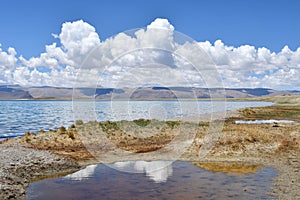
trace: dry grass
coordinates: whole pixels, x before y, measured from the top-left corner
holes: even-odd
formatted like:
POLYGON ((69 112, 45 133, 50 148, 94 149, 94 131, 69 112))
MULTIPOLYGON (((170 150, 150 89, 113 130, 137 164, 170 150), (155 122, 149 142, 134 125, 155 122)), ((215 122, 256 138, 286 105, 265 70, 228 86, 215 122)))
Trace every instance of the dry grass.
POLYGON ((241 110, 240 111, 241 116, 245 119, 283 119, 288 120, 286 119, 300 121, 300 106, 296 105, 279 104, 277 105, 270 106, 266 107, 250 108, 249 108, 241 110))
POLYGON ((273 154, 284 151, 293 150, 300 150, 300 136, 299 132, 300 128, 299 124, 290 124, 280 127, 273 127, 273 125, 267 124, 226 124, 221 135, 218 142, 215 147, 214 151, 220 153, 230 154, 231 153, 238 153, 246 155, 267 154, 271 153, 273 154))
POLYGON ((168 144, 173 140, 176 134, 171 131, 178 126, 179 126, 179 122, 174 121, 168 122, 170 121, 162 122, 164 121, 150 120, 140 119, 130 122, 126 121, 116 122, 112 122, 108 121, 99 123, 101 127, 103 132, 105 132, 107 138, 119 148, 128 151, 138 153, 142 153, 154 151, 160 149, 168 144))
MULTIPOLYGON (((69 156, 77 160, 82 160, 94 157, 86 150, 85 145, 99 147, 104 153, 114 148, 119 148, 131 152, 142 153, 154 151, 162 148, 171 143, 178 134, 186 135, 192 133, 195 137, 193 142, 184 155, 189 158, 197 157, 209 129, 209 123, 202 122, 198 124, 188 123, 188 122, 148 120, 140 119, 141 120, 113 122, 108 121, 99 123, 95 121, 94 122, 84 123, 80 120, 68 128, 62 127, 57 130, 52 130, 47 132, 41 131, 37 134, 27 133, 18 140, 29 145, 34 148, 48 150, 58 154, 69 156), (114 144, 109 146, 108 143, 114 144)), ((251 108, 244 109, 240 111, 241 115, 237 117, 226 119, 223 129, 209 156, 222 157, 246 156, 259 157, 265 155, 275 155, 281 152, 287 152, 291 150, 300 151, 300 105, 297 98, 292 98, 288 99, 284 98, 280 98, 280 103, 269 107, 251 108), (279 124, 275 126, 271 124, 235 124, 234 120, 246 120, 249 119, 291 119, 297 122, 289 124, 279 124)), ((184 143, 185 141, 178 141, 184 143)))
POLYGON ((249 108, 239 110, 240 116, 241 114, 240 118, 247 119, 284 119, 295 120, 299 122, 300 122, 300 96, 294 95, 296 96, 272 96, 255 98, 247 99, 242 99, 244 100, 265 101, 272 102, 276 103, 274 105, 265 107, 249 108))
MULTIPOLYGON (((155 121, 144 127, 137 126, 131 122, 123 121, 118 123, 114 122, 90 122, 74 128, 69 128, 65 130, 61 130, 45 132, 41 132, 38 134, 26 133, 25 136, 19 139, 23 143, 29 144, 32 147, 38 149, 49 150, 55 153, 69 156, 76 160, 82 160, 94 157, 86 150, 85 145, 105 147, 107 141, 113 143, 115 148, 119 148, 130 152, 141 153, 155 151, 164 147, 174 140, 179 128, 183 129, 183 133, 187 132, 196 131, 194 141, 184 156, 189 157, 193 157, 197 156, 202 145, 203 139, 206 135, 209 127, 207 126, 192 125, 187 123, 182 123, 176 126, 172 125, 171 126, 164 122, 155 121)), ((213 149, 208 156, 226 157, 231 156, 251 156, 257 157, 265 155, 275 155, 281 152, 287 152, 290 150, 300 151, 300 124, 296 123, 290 124, 283 126, 275 127, 271 124, 255 124, 257 125, 226 123, 218 140, 213 149)), ((102 150, 106 151, 104 147, 102 150)))
POLYGON ((247 155, 252 155, 275 154, 292 150, 300 151, 300 100, 299 96, 290 97, 284 96, 278 97, 266 97, 260 100, 274 101, 278 103, 268 107, 248 108, 239 110, 241 116, 227 119, 219 141, 214 149, 215 153, 230 155, 236 154, 247 155), (255 120, 258 119, 266 119, 289 120, 295 121, 295 123, 287 124, 235 124, 234 120, 255 120))
POLYGON ((27 133, 22 137, 17 140, 21 143, 25 144, 32 148, 42 150, 47 150, 57 154, 67 156, 75 160, 87 160, 92 158, 93 156, 87 151, 85 147, 82 143, 79 138, 75 127, 71 128, 60 127, 58 130, 51 130, 47 132, 42 130, 37 134, 31 133, 27 133))

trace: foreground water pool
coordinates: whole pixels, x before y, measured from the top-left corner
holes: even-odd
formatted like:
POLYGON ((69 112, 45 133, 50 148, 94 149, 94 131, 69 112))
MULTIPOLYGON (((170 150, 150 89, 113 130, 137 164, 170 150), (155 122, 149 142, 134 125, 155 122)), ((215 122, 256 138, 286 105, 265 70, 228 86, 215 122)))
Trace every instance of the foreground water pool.
POLYGON ((70 199, 74 200, 91 199, 176 199, 274 199, 275 197, 270 194, 272 186, 272 179, 278 174, 273 168, 263 168, 259 166, 233 163, 209 163, 175 162, 171 163, 167 161, 153 161, 149 162, 143 161, 130 161, 128 162, 120 162, 108 165, 101 164, 95 165, 91 165, 82 170, 66 176, 57 178, 51 178, 31 183, 29 186, 25 200, 33 200, 37 199, 50 200, 70 199))

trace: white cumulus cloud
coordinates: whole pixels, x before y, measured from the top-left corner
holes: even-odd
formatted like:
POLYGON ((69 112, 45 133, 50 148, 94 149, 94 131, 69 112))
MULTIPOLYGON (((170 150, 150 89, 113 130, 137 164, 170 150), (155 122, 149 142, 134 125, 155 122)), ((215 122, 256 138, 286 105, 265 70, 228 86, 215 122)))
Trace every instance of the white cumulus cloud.
POLYGON ((280 52, 276 53, 264 47, 259 48, 249 45, 243 45, 236 47, 226 45, 221 40, 217 40, 213 43, 206 41, 192 41, 188 38, 184 41, 182 35, 175 31, 174 26, 166 19, 157 18, 144 29, 140 29, 130 32, 120 33, 111 38, 101 41, 98 34, 93 26, 82 20, 63 23, 60 33, 52 35, 59 41, 45 46, 45 51, 38 56, 27 59, 18 55, 15 49, 11 47, 4 51, 0 46, 0 84, 18 84, 28 86, 40 86, 45 85, 70 87, 75 86, 94 86, 99 85, 107 87, 134 87, 146 85, 183 86, 214 87, 263 87, 283 89, 299 89, 300 78, 300 48, 294 51, 285 46, 280 52))
POLYGON ((59 38, 61 43, 68 54, 71 58, 75 58, 80 55, 84 55, 88 53, 91 49, 99 45, 100 43, 100 39, 94 27, 85 22, 81 20, 73 22, 67 22, 62 25, 61 32, 57 37, 58 38, 59 38))

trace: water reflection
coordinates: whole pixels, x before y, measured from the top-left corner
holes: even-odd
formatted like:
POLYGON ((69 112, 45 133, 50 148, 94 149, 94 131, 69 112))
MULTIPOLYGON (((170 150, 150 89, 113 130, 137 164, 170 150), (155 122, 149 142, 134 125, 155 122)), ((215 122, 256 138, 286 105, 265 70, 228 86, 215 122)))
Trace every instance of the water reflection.
POLYGON ((157 183, 166 182, 169 176, 171 176, 173 172, 172 163, 169 161, 148 161, 150 162, 144 161, 128 161, 126 162, 118 162, 114 164, 113 165, 114 168, 123 171, 138 173, 146 173, 146 176, 150 178, 152 180, 157 183))
MULTIPOLYGON (((172 161, 127 161, 125 162, 117 162, 113 164, 106 165, 120 171, 134 173, 145 173, 148 178, 156 183, 160 183, 167 182, 168 177, 172 176, 173 172, 172 161)), ((254 174, 263 167, 258 165, 253 165, 241 163, 221 162, 193 162, 193 165, 205 170, 216 173, 218 172, 225 173, 231 175, 237 175, 242 176, 248 174, 254 174)), ((89 165, 83 169, 72 174, 66 176, 63 178, 77 181, 81 181, 88 178, 93 177, 96 172, 97 165, 89 165)))
MULTIPOLYGON (((119 162, 112 164, 107 165, 109 166, 120 171, 123 171, 133 173, 146 173, 147 178, 148 177, 156 183, 159 183, 166 182, 169 176, 172 176, 173 170, 172 166, 172 162, 166 161, 128 161, 124 162, 119 162)), ((81 181, 88 178, 93 177, 97 167, 97 165, 90 165, 81 170, 69 175, 68 175, 63 178, 77 181, 81 181)))
MULTIPOLYGON (((242 176, 225 173, 219 170, 227 167, 215 167, 218 169, 217 173, 202 169, 201 167, 209 167, 201 164, 200 168, 189 162, 173 162, 171 166, 167 161, 155 161, 151 162, 141 161, 136 161, 132 162, 121 162, 109 165, 102 164, 90 166, 74 174, 61 178, 47 179, 29 184, 26 200, 54 200, 66 200, 70 199, 75 200, 88 199, 92 200, 105 199, 176 199, 250 199, 275 199, 269 192, 272 185, 272 178, 276 176, 277 172, 270 168, 261 168, 253 173, 246 173, 242 176), (123 173, 124 170, 134 170, 142 173, 123 173), (114 169, 119 168, 119 170, 114 169)), ((210 165, 209 169, 213 169, 210 165)))
POLYGON ((240 176, 248 174, 253 174, 257 172, 257 170, 261 169, 262 167, 263 166, 247 164, 242 163, 224 162, 193 162, 194 165, 199 167, 202 169, 208 170, 212 172, 220 172, 232 175, 240 175, 240 176))
POLYGON ((70 174, 64 177, 66 179, 81 181, 89 177, 92 177, 95 172, 97 165, 90 165, 88 166, 83 169, 72 174, 70 174))

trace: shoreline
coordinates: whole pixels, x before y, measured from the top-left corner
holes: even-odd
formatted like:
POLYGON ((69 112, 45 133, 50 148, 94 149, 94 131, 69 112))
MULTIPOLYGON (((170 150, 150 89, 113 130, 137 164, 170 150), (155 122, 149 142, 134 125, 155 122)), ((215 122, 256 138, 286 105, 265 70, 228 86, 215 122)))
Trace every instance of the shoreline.
POLYGON ((222 132, 215 144, 205 157, 198 159, 203 143, 203 138, 209 129, 209 123, 205 121, 208 116, 202 116, 203 120, 196 124, 190 120, 194 117, 187 118, 179 122, 175 120, 167 122, 148 120, 137 120, 133 123, 128 121, 120 122, 93 122, 85 123, 77 122, 73 128, 56 130, 34 134, 27 134, 20 138, 7 140, 0 143, 1 156, 0 163, 1 168, 0 175, 1 182, 0 189, 0 199, 21 199, 26 193, 26 188, 31 181, 44 177, 74 172, 88 165, 109 162, 135 160, 173 160, 195 162, 233 162, 257 164, 278 170, 278 175, 275 179, 273 193, 280 199, 287 199, 300 197, 300 179, 300 133, 299 96, 293 97, 274 97, 268 99, 278 103, 271 106, 241 109, 226 116, 222 132), (292 119, 296 122, 289 124, 250 124, 234 124, 235 120, 265 119, 271 115, 285 119, 292 119), (189 134, 195 134, 191 144, 179 157, 173 156, 178 144, 186 143, 186 138, 179 138, 176 144, 172 146, 172 142, 180 128, 189 134), (108 139, 113 143, 109 145, 100 143, 104 139, 108 139), (102 144, 102 149, 94 149, 95 144, 102 144), (162 148, 164 154, 157 156, 155 152, 159 152, 162 148), (141 137, 141 134, 151 134, 146 137, 141 137), (96 137, 92 134, 96 133, 102 135, 96 137), (117 154, 112 159, 108 156, 117 154), (97 157, 102 158, 107 157, 100 161, 97 157), (118 150, 135 153, 126 153, 118 150), (146 127, 146 132, 141 128, 146 127), (164 145, 170 147, 164 149, 164 145), (161 127, 158 131, 156 127, 161 127))
POLYGON ((232 102, 239 101, 262 101, 261 98, 266 98, 266 102, 270 102, 273 100, 268 100, 268 97, 273 97, 271 96, 267 96, 265 97, 259 97, 239 98, 208 98, 210 97, 204 98, 118 98, 114 99, 110 98, 92 98, 94 97, 88 98, 75 98, 75 99, 71 97, 69 98, 58 98, 54 97, 44 98, 35 98, 15 99, 0 99, 0 101, 113 101, 111 100, 118 101, 129 101, 127 100, 134 101, 183 101, 234 101, 232 102))

